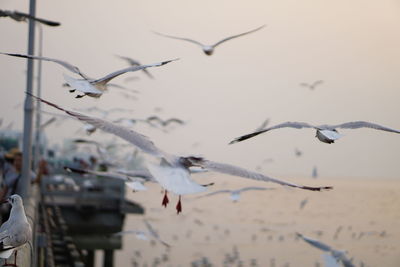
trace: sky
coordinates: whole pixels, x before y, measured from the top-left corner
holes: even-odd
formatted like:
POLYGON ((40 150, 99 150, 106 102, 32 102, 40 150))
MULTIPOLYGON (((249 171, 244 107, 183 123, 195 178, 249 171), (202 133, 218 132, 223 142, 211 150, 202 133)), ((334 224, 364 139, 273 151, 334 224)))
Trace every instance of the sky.
MULTIPOLYGON (((399 112, 400 86, 400 2, 392 0, 324 1, 309 0, 255 1, 181 1, 136 1, 118 0, 112 1, 43 1, 37 0, 37 17, 61 22, 62 26, 55 28, 43 27, 44 55, 73 63, 90 76, 99 77, 126 66, 116 55, 128 56, 147 64, 180 57, 180 60, 158 68, 149 69, 156 79, 150 79, 140 72, 120 76, 112 81, 138 91, 137 100, 127 99, 112 88, 99 99, 88 98, 77 99, 62 86, 64 73, 74 76, 64 68, 49 62, 43 62, 42 97, 66 108, 73 109, 96 106, 106 110, 118 107, 133 109, 133 113, 118 115, 142 119, 155 114, 163 118, 177 117, 188 122, 184 127, 177 127, 167 133, 142 125, 134 126, 135 130, 146 135, 162 149, 171 153, 201 155, 209 159, 239 165, 275 177, 295 181, 296 177, 310 177, 314 166, 318 167, 319 179, 330 178, 399 178, 400 135, 368 129, 340 130, 344 137, 331 145, 318 142, 312 129, 282 129, 273 131, 234 145, 227 145, 233 138, 253 131, 268 117, 271 125, 289 121, 301 121, 313 124, 335 124, 358 120, 370 121, 400 130, 399 112), (206 56, 197 45, 156 35, 152 31, 194 39, 206 43, 213 43, 226 37, 253 29, 265 24, 265 29, 219 45, 212 56, 206 56), (313 90, 299 86, 303 82, 310 82, 324 80, 322 85, 313 90), (296 148, 303 152, 302 157, 296 157, 294 152, 296 148), (126 82, 125 77, 138 77, 136 81, 126 82)), ((0 113, 6 124, 14 120, 14 129, 22 129, 23 109, 15 106, 23 101, 26 84, 26 63, 24 59, 1 56, 0 65, 1 92, 0 113)), ((16 22, 8 18, 0 18, 0 52, 27 53, 28 24, 16 22)), ((58 126, 49 126, 45 133, 51 143, 59 143, 65 138, 74 138, 82 123, 70 120, 58 126)), ((29 1, 1 0, 0 9, 29 12, 29 1)), ((96 133, 89 137, 95 140, 112 140, 109 134, 96 133)))

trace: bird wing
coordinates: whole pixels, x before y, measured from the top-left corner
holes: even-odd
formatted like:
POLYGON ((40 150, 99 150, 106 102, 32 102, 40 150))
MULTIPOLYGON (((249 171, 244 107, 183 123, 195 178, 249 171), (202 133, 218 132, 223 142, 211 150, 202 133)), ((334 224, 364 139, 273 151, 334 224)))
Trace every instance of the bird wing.
MULTIPOLYGON (((118 57, 126 61, 132 66, 139 66, 141 65, 140 62, 129 57, 121 56, 119 55, 115 55, 118 57)), ((149 78, 154 79, 153 75, 146 69, 143 69, 143 71, 149 78)))
POLYGON ((33 59, 42 60, 53 62, 54 62, 64 67, 70 71, 79 75, 83 78, 88 80, 91 78, 89 78, 79 70, 79 68, 65 61, 64 61, 57 59, 45 57, 36 56, 30 55, 18 54, 10 53, 6 53, 0 52, 0 54, 18 57, 33 59))
POLYGON ((65 109, 55 104, 35 96, 29 93, 28 94, 44 103, 62 111, 63 111, 69 115, 89 124, 96 128, 101 130, 115 135, 129 142, 144 152, 157 157, 165 157, 167 154, 156 147, 153 142, 143 135, 125 127, 112 123, 102 119, 89 116, 76 112, 65 109))
POLYGON ((257 132, 262 130, 266 128, 265 127, 269 124, 270 119, 268 117, 258 128, 253 131, 256 132, 257 132))
POLYGON ((333 249, 329 246, 319 241, 312 239, 306 237, 299 233, 296 233, 298 237, 302 238, 304 241, 313 246, 319 249, 327 252, 331 252, 332 250, 333 249))
POLYGON ((201 43, 195 40, 187 38, 178 37, 164 34, 154 31, 153 32, 153 33, 158 34, 158 35, 166 37, 175 39, 182 40, 193 43, 200 46, 201 47, 205 46, 201 43))
POLYGON ((162 240, 160 238, 158 234, 152 226, 147 220, 144 220, 145 224, 149 231, 152 236, 161 243, 165 246, 168 247, 172 246, 162 240))
POLYGON ((329 127, 336 128, 350 129, 367 128, 371 128, 373 129, 386 131, 396 133, 400 133, 400 131, 398 130, 393 129, 377 124, 369 122, 363 121, 355 121, 353 122, 349 122, 337 125, 331 126, 329 127))
POLYGON ((288 127, 293 128, 299 129, 304 128, 316 128, 316 127, 307 123, 301 122, 285 122, 265 129, 260 131, 258 131, 248 134, 238 137, 231 141, 229 144, 233 144, 253 137, 268 131, 275 129, 288 127))
POLYGON ((212 48, 213 46, 214 48, 222 43, 235 38, 245 35, 252 33, 261 29, 265 27, 267 25, 263 25, 255 29, 242 33, 228 37, 219 41, 213 45, 212 44, 212 48))
POLYGON ((196 197, 199 198, 206 197, 218 194, 225 193, 230 193, 233 191, 231 190, 225 189, 227 190, 220 190, 208 193, 208 194, 203 195, 196 197))
POLYGON ((240 177, 247 178, 260 181, 276 183, 285 186, 294 187, 302 189, 316 191, 320 191, 326 189, 333 189, 330 186, 326 187, 313 187, 305 186, 287 182, 277 179, 269 177, 259 173, 254 172, 235 166, 228 164, 223 163, 219 163, 199 158, 194 159, 192 158, 188 158, 191 163, 195 166, 200 166, 209 170, 240 177))
POLYGON ((274 188, 258 187, 244 187, 246 188, 242 188, 236 191, 241 192, 242 192, 254 190, 262 191, 267 190, 271 190, 274 188))
POLYGON ((178 60, 179 59, 172 59, 174 60, 169 60, 161 62, 159 62, 151 64, 137 66, 133 66, 119 70, 118 70, 107 75, 99 79, 91 81, 93 83, 106 84, 111 80, 118 76, 127 72, 133 72, 137 71, 151 67, 156 67, 164 65, 170 63, 170 62, 178 60))
POLYGON ((24 17, 30 19, 32 19, 46 25, 51 26, 59 26, 62 25, 58 22, 56 22, 48 20, 35 17, 32 16, 28 14, 17 11, 14 11, 14 13, 18 16, 24 17))

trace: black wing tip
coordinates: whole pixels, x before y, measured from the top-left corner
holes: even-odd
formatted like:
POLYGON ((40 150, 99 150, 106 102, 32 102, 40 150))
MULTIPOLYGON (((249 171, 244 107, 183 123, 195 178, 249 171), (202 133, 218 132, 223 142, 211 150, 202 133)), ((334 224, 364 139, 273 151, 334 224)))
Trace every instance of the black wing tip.
POLYGON ((316 187, 302 186, 302 190, 303 189, 314 191, 319 191, 332 190, 333 188, 333 186, 330 186, 316 187))

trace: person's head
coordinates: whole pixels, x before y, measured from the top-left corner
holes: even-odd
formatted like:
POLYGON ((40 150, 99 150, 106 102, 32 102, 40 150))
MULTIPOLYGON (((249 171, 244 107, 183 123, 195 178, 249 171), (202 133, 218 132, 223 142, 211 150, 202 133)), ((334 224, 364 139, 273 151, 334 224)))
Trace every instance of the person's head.
POLYGON ((20 171, 22 168, 22 152, 17 148, 12 148, 5 156, 5 158, 10 161, 11 161, 17 171, 20 171))

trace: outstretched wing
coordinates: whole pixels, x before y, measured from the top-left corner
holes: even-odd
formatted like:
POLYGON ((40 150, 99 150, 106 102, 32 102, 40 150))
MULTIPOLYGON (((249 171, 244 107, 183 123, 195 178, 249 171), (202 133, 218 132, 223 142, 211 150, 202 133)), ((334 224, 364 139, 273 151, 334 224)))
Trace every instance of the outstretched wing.
POLYGON ((400 133, 400 131, 398 130, 393 129, 377 124, 369 122, 363 121, 355 121, 353 122, 349 122, 337 125, 331 126, 329 127, 336 128, 350 129, 367 128, 371 128, 373 129, 387 131, 387 132, 400 133))
POLYGON ((313 246, 319 249, 327 252, 331 252, 332 250, 333 249, 329 246, 319 241, 312 239, 306 237, 299 233, 296 233, 298 237, 302 238, 304 241, 313 246))
POLYGON ((213 45, 211 46, 215 48, 217 46, 229 40, 242 36, 252 33, 261 29, 265 27, 267 25, 263 25, 257 28, 246 32, 231 36, 219 41, 213 45))
POLYGON ((62 66, 70 71, 79 75, 85 79, 90 80, 90 78, 89 78, 79 70, 79 68, 65 61, 64 61, 57 59, 45 57, 36 56, 30 55, 18 54, 10 53, 6 53, 0 52, 0 54, 17 57, 27 58, 32 59, 43 60, 47 61, 54 62, 62 66))
POLYGON ((92 83, 96 83, 105 84, 116 77, 127 72, 133 72, 145 69, 151 67, 156 67, 164 65, 173 61, 179 60, 177 59, 172 59, 174 60, 169 60, 161 62, 159 62, 151 64, 137 66, 133 66, 116 71, 105 76, 99 79, 91 81, 92 83))
POLYGON ((182 40, 193 43, 200 46, 201 47, 205 46, 201 43, 192 39, 179 37, 163 34, 155 31, 153 31, 153 32, 153 33, 158 34, 158 35, 166 37, 175 39, 182 40))
POLYGON ((163 157, 167 154, 156 147, 152 141, 145 136, 125 127, 107 121, 102 119, 89 116, 76 112, 65 109, 55 104, 35 96, 29 93, 28 94, 44 103, 62 111, 63 111, 69 115, 87 123, 98 129, 115 135, 131 143, 144 152, 157 157, 163 157))
POLYGON ((231 141, 229 144, 233 144, 253 137, 263 133, 274 129, 290 127, 291 128, 301 129, 302 128, 316 128, 316 127, 307 123, 301 122, 286 122, 264 129, 265 130, 258 131, 248 134, 238 137, 231 141))
POLYGON ((219 163, 207 160, 201 159, 196 159, 194 160, 189 158, 189 161, 195 166, 200 166, 209 170, 240 177, 247 178, 260 181, 276 183, 285 186, 294 187, 307 190, 317 191, 321 191, 326 189, 332 189, 332 186, 316 187, 311 187, 307 186, 299 185, 292 183, 269 177, 259 173, 254 172, 232 165, 223 163, 219 163))

